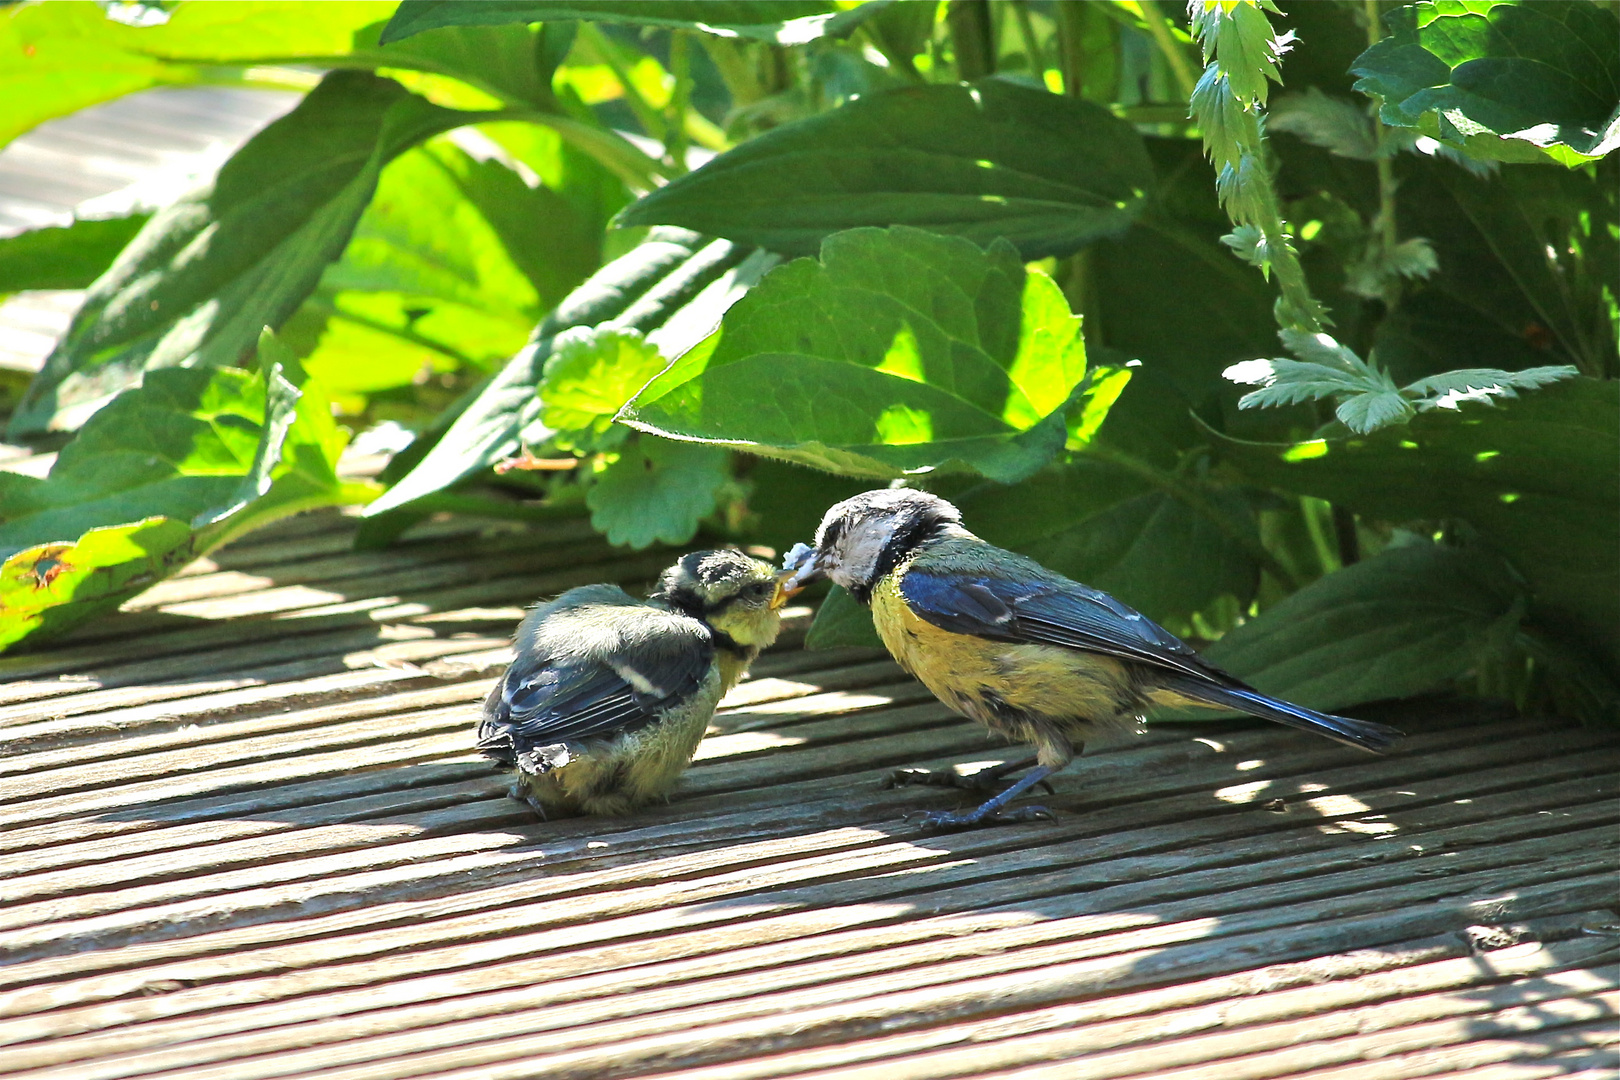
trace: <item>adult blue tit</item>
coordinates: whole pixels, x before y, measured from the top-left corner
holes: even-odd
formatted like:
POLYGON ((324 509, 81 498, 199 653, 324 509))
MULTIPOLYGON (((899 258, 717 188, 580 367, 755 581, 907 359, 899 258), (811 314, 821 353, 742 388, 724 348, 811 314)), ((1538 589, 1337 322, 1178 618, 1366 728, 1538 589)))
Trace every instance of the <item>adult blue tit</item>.
MULTIPOLYGON (((1034 746, 1035 756, 966 777, 970 786, 985 787, 1024 768, 1021 778, 971 812, 929 814, 924 828, 949 829, 1051 816, 1043 807, 1006 808, 1011 801, 1070 762, 1088 740, 1116 730, 1135 731, 1148 705, 1202 705, 1237 710, 1370 750, 1385 750, 1401 733, 1384 725, 1319 712, 1264 695, 1201 658, 1189 645, 1116 599, 1047 569, 1026 557, 993 546, 964 528, 958 508, 936 496, 911 489, 867 491, 831 507, 818 528, 814 547, 796 545, 786 558, 793 589, 820 577, 829 578, 871 608, 875 628, 893 657, 949 707, 1011 740, 1034 746)), ((909 779, 952 784, 955 774, 913 775, 909 779)))
POLYGON ((723 695, 739 681, 757 655, 777 638, 785 592, 776 568, 736 551, 720 550, 687 554, 663 573, 647 601, 637 601, 614 584, 581 586, 533 609, 519 627, 514 644, 515 657, 485 702, 476 748, 517 772, 512 794, 527 801, 543 818, 548 810, 620 815, 670 792, 689 763, 723 695))

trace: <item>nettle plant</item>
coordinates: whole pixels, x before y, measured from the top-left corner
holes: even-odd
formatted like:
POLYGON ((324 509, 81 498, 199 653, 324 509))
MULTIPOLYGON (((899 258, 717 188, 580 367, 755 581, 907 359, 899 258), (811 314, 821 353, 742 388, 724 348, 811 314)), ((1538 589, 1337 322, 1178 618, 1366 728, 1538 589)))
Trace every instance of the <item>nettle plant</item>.
MULTIPOLYGON (((365 502, 360 543, 387 544, 433 513, 529 519, 583 512, 613 544, 786 543, 805 538, 828 503, 877 483, 917 484, 953 498, 982 535, 1119 596, 1177 631, 1207 640, 1211 657, 1271 692, 1323 708, 1459 688, 1586 717, 1614 717, 1620 676, 1620 403, 1616 391, 1620 25, 1612 2, 1321 3, 1017 0, 440 2, 202 4, 53 3, 0 9, 0 139, 107 98, 161 84, 213 81, 308 87, 302 102, 243 146, 206 186, 169 204, 0 240, 0 290, 89 287, 70 331, 27 387, 9 387, 10 437, 62 449, 47 479, 0 472, 0 645, 47 640, 254 525, 309 506, 365 502), (341 482, 334 464, 351 434, 404 444, 377 481, 341 482)), ((812 645, 872 642, 866 613, 835 591, 819 610, 812 645)))

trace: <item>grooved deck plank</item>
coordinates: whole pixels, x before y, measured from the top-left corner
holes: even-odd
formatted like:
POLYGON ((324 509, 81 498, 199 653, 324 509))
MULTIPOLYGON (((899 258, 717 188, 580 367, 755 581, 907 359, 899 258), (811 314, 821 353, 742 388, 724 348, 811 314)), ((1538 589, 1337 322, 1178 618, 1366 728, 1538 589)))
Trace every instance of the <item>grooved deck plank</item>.
POLYGON ((1469 1080, 1612 1073, 1620 930, 1613 904, 1620 742, 1613 733, 1451 702, 1412 703, 1378 713, 1412 732, 1392 755, 1373 757, 1284 730, 1228 721, 1152 727, 1138 740, 1094 749, 1055 779, 1054 821, 937 837, 919 833, 908 813, 964 803, 962 793, 882 784, 897 766, 974 769, 1011 752, 947 711, 878 652, 802 652, 809 611, 793 609, 781 643, 727 699, 672 802, 623 819, 538 821, 469 745, 479 702, 509 655, 505 638, 529 601, 588 580, 648 581, 671 555, 606 549, 579 520, 518 528, 442 520, 384 552, 351 552, 353 515, 328 511, 227 548, 57 649, 0 661, 0 1022, 6 1075, 41 1080, 476 1077, 895 1080, 940 1077, 1398 1078, 1443 1075, 1469 1080))

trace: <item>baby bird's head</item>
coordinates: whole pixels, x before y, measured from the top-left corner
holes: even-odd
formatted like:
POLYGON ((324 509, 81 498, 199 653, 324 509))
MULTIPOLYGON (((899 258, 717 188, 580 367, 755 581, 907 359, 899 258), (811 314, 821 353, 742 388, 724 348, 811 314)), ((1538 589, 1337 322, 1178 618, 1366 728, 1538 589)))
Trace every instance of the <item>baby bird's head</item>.
POLYGON ((704 622, 744 647, 766 648, 775 641, 780 628, 780 609, 790 594, 783 591, 780 584, 785 572, 735 550, 709 550, 687 554, 664 572, 649 598, 704 622))
POLYGON ((960 529, 961 516, 955 505, 927 492, 908 489, 877 489, 857 495, 832 506, 825 514, 816 533, 814 546, 796 545, 784 561, 786 570, 794 572, 786 584, 791 591, 824 576, 851 592, 859 601, 868 602, 872 588, 920 544, 949 529, 960 529))

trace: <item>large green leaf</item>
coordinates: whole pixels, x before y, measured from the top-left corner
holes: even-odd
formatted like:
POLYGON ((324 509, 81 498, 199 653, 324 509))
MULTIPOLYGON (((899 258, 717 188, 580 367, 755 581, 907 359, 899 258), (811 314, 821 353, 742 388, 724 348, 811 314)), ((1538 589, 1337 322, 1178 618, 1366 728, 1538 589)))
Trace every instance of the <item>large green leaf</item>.
POLYGON ((333 394, 366 394, 412 384, 424 370, 448 371, 464 365, 485 370, 520 350, 540 315, 588 275, 599 258, 601 220, 580 220, 569 200, 543 186, 529 187, 510 166, 492 158, 476 160, 446 135, 407 151, 388 165, 341 258, 326 268, 317 291, 288 325, 284 335, 306 355, 305 366, 333 394))
POLYGON ((1506 556, 1529 584, 1539 619, 1560 626, 1620 667, 1620 496, 1615 483, 1615 462, 1620 459, 1620 384, 1583 378, 1563 381, 1496 406, 1463 403, 1457 411, 1437 410, 1417 416, 1406 428, 1383 431, 1364 438, 1317 440, 1286 447, 1220 439, 1218 452, 1256 482, 1292 492, 1317 496, 1371 517, 1393 522, 1462 519, 1477 530, 1482 540, 1506 556))
POLYGON ((104 5, 78 0, 58 0, 49 4, 17 4, 0 8, 0 99, 8 103, 0 113, 0 145, 48 119, 155 85, 196 82, 220 66, 289 64, 418 70, 454 77, 511 104, 544 105, 550 103, 550 69, 542 60, 556 51, 546 47, 544 35, 519 25, 449 27, 418 36, 406 43, 379 46, 378 37, 395 6, 386 0, 307 2, 268 0, 216 3, 186 0, 167 6, 166 19, 134 27, 109 16, 104 5))
POLYGON ((777 269, 727 314, 720 329, 654 380, 620 415, 624 423, 669 437, 726 444, 848 475, 885 479, 947 467, 968 469, 1010 483, 1034 473, 1064 446, 1066 409, 1084 376, 1085 360, 1077 322, 1049 277, 1025 269, 1012 245, 1000 240, 987 253, 966 240, 903 228, 852 230, 827 239, 819 261, 805 259, 777 269))
POLYGON ((632 440, 618 458, 603 471, 585 495, 593 526, 612 543, 642 549, 656 542, 683 544, 693 536, 701 519, 714 509, 718 490, 730 479, 729 454, 722 448, 644 437, 632 440))
MULTIPOLYGON (((0 472, 0 558, 0 647, 58 633, 117 605, 217 544, 275 518, 307 508, 366 498, 369 487, 341 484, 333 470, 346 438, 334 425, 324 396, 300 393, 274 361, 261 376, 234 368, 153 371, 142 386, 126 391, 95 416, 62 451, 45 480, 0 472)), ((267 337, 260 356, 291 360, 267 337)))
POLYGON ((80 219, 67 226, 35 229, 0 240, 0 294, 26 290, 87 288, 107 270, 118 254, 145 224, 151 214, 140 212, 121 217, 80 219))
MULTIPOLYGON (((713 324, 737 270, 750 253, 726 241, 711 241, 679 229, 654 230, 642 244, 597 272, 544 319, 530 342, 495 375, 418 464, 366 511, 369 517, 407 506, 517 452, 524 432, 541 419, 542 403, 536 392, 558 336, 570 328, 607 326, 612 329, 649 331, 662 327, 687 309, 686 318, 697 322, 699 334, 713 324), (707 291, 719 282, 720 294, 707 291)), ((550 428, 534 432, 535 442, 549 436, 550 428)))
POLYGON ((786 44, 801 44, 823 36, 846 33, 868 14, 860 10, 840 12, 835 4, 818 0, 706 0, 700 5, 686 0, 504 0, 404 0, 380 38, 385 45, 432 29, 450 26, 516 24, 578 19, 711 32, 727 38, 740 36, 786 44))
POLYGON ((213 185, 157 214, 95 286, 11 419, 12 434, 72 429, 121 390, 139 382, 143 372, 162 367, 235 364, 250 352, 263 326, 279 327, 314 288, 327 264, 342 252, 389 159, 428 136, 481 117, 432 106, 390 80, 359 72, 336 72, 328 76, 297 108, 259 133, 225 164, 213 185))
POLYGON ((793 255, 812 254, 830 233, 862 226, 908 225, 965 237, 985 246, 997 237, 1012 241, 1026 259, 1068 254, 1099 237, 1119 234, 1131 223, 1154 176, 1136 130, 1099 106, 994 79, 968 85, 909 87, 866 96, 833 111, 779 127, 722 154, 698 170, 647 195, 620 215, 623 224, 676 224, 793 255))
POLYGON ((1361 77, 1355 88, 1383 99, 1380 114, 1384 123, 1415 128, 1432 137, 1466 147, 1473 155, 1504 160, 1537 160, 1546 149, 1568 165, 1604 155, 1620 146, 1620 23, 1609 8, 1583 0, 1438 0, 1407 5, 1384 16, 1390 35, 1362 53, 1350 70, 1361 77))
POLYGON ((1612 233, 1620 182, 1612 160, 1592 170, 1570 171, 1527 165, 1504 165, 1490 180, 1476 177, 1445 162, 1402 162, 1408 174, 1398 188, 1402 220, 1418 221, 1439 255, 1439 271, 1380 327, 1379 361, 1414 378, 1460 367, 1518 368, 1568 362, 1593 375, 1615 370, 1615 337, 1605 293, 1620 293, 1620 253, 1612 233))
POLYGON ((1268 693, 1315 708, 1336 709, 1375 700, 1410 696, 1442 688, 1503 658, 1523 616, 1524 602, 1499 560, 1480 550, 1450 548, 1420 542, 1391 549, 1315 581, 1229 633, 1206 651, 1209 659, 1268 693))
POLYGON ((1197 505, 1152 484, 1143 474, 1082 454, 1067 464, 1050 469, 1012 487, 987 486, 957 501, 968 527, 992 542, 1030 556, 1050 568, 1113 595, 1181 633, 1192 632, 1191 618, 1223 596, 1234 598, 1239 609, 1246 608, 1258 587, 1259 569, 1253 553, 1260 541, 1252 508, 1234 490, 1183 479, 1179 486, 1193 493, 1197 505))

